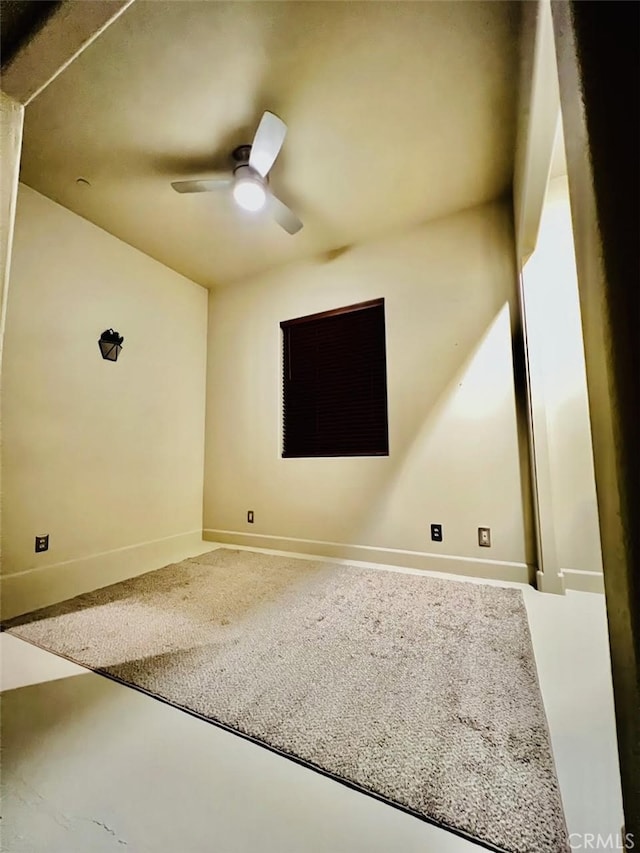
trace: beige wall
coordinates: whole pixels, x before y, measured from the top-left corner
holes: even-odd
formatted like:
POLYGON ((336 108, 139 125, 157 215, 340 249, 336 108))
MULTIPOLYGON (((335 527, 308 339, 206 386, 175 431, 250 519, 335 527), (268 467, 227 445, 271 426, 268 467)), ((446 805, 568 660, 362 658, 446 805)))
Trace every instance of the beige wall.
POLYGON ((541 384, 548 445, 552 511, 558 565, 565 578, 566 585, 592 589, 601 588, 601 579, 585 578, 584 573, 602 575, 602 564, 581 322, 567 176, 560 176, 550 182, 543 210, 537 246, 525 267, 527 318, 530 362, 541 384))
POLYGON ((204 523, 209 539, 356 557, 484 575, 527 579, 526 553, 512 361, 510 317, 517 296, 510 206, 495 204, 477 208, 382 242, 356 247, 334 257, 290 265, 210 295, 204 523), (390 457, 326 459, 281 459, 281 320, 350 304, 383 296, 386 310, 390 457), (487 549, 477 546, 477 526, 491 526, 494 547, 487 549), (444 524, 444 543, 430 542, 430 522, 444 524), (255 511, 255 525, 245 523, 248 509, 255 511))
POLYGON ((201 537, 207 291, 21 184, 19 193, 5 343, 3 387, 4 433, 3 452, 4 612, 37 605, 172 561, 201 537), (103 362, 96 343, 101 332, 111 326, 126 337, 118 363, 103 362), (34 554, 34 535, 50 533, 50 550, 34 554))

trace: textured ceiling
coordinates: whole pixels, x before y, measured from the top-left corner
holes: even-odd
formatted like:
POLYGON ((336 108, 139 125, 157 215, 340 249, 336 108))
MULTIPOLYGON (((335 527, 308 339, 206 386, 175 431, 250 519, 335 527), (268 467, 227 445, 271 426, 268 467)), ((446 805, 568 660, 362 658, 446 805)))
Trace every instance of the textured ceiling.
POLYGON ((220 286, 270 267, 368 240, 496 198, 509 189, 513 168, 517 82, 519 3, 498 2, 170 2, 137 0, 116 22, 29 105, 26 112, 21 180, 200 284, 220 286), (170 188, 170 180, 205 176, 223 164, 234 145, 250 141, 263 110, 275 111, 290 126, 284 149, 272 172, 272 188, 303 217, 305 228, 291 237, 266 217, 241 213, 226 195, 178 195, 170 188), (75 183, 81 175, 92 184, 88 187, 75 183))

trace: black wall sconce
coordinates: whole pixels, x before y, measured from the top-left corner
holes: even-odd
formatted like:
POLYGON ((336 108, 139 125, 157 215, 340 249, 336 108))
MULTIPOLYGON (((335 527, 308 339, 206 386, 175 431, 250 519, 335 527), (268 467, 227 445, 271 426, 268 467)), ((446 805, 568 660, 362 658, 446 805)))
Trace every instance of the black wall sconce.
POLYGON ((102 333, 98 342, 103 359, 116 362, 121 351, 124 338, 116 331, 109 329, 102 333))

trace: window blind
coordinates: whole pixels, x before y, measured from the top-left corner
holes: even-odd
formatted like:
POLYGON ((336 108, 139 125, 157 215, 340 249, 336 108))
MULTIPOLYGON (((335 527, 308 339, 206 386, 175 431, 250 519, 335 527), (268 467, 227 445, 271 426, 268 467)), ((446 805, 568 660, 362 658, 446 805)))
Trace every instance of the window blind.
POLYGON ((384 300, 380 299, 318 314, 282 322, 283 338, 283 457, 389 455, 388 434, 384 300))

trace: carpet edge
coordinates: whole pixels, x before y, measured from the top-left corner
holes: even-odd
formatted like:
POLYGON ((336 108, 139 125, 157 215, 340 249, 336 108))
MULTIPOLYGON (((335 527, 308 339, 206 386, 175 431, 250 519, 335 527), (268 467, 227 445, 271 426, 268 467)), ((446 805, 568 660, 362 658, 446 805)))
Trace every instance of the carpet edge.
MULTIPOLYGON (((457 828, 431 818, 427 815, 417 812, 406 806, 334 773, 322 767, 279 748, 214 718, 206 716, 185 706, 179 704, 157 693, 152 692, 139 685, 128 681, 99 668, 92 668, 69 656, 45 646, 23 636, 15 629, 9 627, 6 632, 33 646, 83 668, 86 672, 101 676, 115 683, 133 690, 177 710, 256 745, 347 787, 355 791, 396 809, 414 818, 437 828, 451 833, 473 844, 495 853, 516 853, 518 852, 494 845, 481 838, 469 834, 457 828)), ((12 689, 25 689, 24 686, 12 689)))

